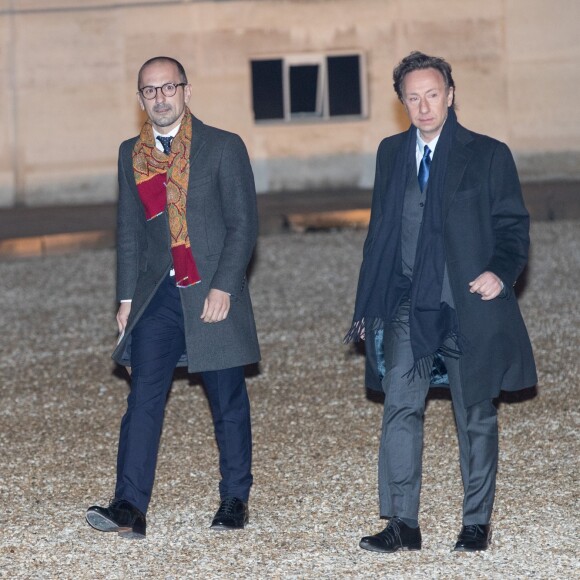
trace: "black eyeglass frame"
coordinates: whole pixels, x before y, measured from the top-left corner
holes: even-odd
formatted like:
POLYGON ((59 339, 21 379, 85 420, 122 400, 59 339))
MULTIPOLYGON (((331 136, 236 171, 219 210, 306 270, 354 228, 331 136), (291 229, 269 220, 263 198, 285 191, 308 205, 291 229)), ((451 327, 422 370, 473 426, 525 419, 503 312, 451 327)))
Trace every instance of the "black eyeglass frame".
POLYGON ((154 100, 157 96, 157 91, 160 90, 164 96, 169 97, 173 96, 176 94, 178 87, 183 86, 187 86, 188 83, 184 82, 180 83, 171 83, 166 83, 161 86, 152 86, 148 85, 137 90, 139 95, 140 94, 144 99, 149 100, 154 100), (145 96, 143 92, 146 89, 155 89, 155 94, 150 97, 145 96), (167 94, 164 89, 169 86, 175 86, 175 90, 172 94, 167 94))

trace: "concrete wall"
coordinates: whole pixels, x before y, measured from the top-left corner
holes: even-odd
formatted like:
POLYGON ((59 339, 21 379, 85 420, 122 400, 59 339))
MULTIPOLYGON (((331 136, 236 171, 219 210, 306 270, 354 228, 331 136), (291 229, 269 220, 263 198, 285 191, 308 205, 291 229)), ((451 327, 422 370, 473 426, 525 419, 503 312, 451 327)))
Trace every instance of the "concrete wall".
POLYGON ((407 127, 405 116, 392 91, 391 71, 397 61, 414 49, 443 56, 453 64, 460 121, 468 127, 504 140, 512 147, 524 179, 580 178, 580 108, 569 105, 580 83, 580 44, 576 30, 580 15, 578 0, 236 0, 229 1, 147 0, 0 0, 0 177, 0 206, 111 201, 116 197, 116 157, 120 141, 137 133, 143 120, 136 101, 136 71, 149 57, 164 53, 183 61, 193 88, 192 111, 204 121, 240 133, 249 148, 260 192, 311 187, 371 186, 376 148, 382 137, 407 127), (357 120, 255 124, 252 113, 250 59, 332 51, 361 51, 365 57, 369 117, 357 120))

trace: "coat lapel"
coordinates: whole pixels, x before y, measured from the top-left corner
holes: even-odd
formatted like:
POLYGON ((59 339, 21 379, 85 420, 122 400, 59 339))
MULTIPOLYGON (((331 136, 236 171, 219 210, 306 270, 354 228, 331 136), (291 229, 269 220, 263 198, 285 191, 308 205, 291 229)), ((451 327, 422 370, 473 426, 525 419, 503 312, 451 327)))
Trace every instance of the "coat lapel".
POLYGON ((448 168, 446 173, 444 186, 443 215, 444 220, 446 219, 450 206, 453 201, 462 179, 468 163, 472 155, 472 152, 467 145, 473 139, 468 131, 461 126, 459 126, 449 154, 448 168))
POLYGON ((192 114, 192 133, 190 153, 190 181, 191 183, 191 178, 195 173, 193 169, 195 160, 199 153, 206 143, 205 128, 204 124, 192 114))
POLYGON ((127 181, 135 195, 138 197, 138 192, 134 176, 133 159, 133 150, 138 139, 138 136, 130 140, 130 147, 127 147, 122 158, 124 172, 126 176, 132 176, 133 180, 127 177, 127 181))

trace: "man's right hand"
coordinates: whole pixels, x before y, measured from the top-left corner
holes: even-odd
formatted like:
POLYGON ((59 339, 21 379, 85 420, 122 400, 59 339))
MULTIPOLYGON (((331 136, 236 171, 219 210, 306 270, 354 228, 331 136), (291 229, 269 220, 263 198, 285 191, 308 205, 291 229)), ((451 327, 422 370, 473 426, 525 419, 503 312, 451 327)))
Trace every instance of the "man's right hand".
POLYGON ((131 309, 131 302, 121 302, 117 313, 116 318, 118 325, 119 333, 121 333, 125 330, 131 309))

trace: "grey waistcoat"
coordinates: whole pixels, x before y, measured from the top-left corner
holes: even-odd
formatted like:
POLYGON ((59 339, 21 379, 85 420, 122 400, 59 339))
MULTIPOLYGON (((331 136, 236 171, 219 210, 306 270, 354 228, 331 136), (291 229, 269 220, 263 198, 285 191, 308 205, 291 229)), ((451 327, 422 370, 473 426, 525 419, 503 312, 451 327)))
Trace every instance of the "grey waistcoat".
MULTIPOLYGON (((403 207, 401 235, 402 270, 404 275, 412 279, 418 240, 421 228, 426 197, 428 190, 428 184, 424 192, 421 192, 418 181, 416 171, 413 171, 414 166, 410 165, 411 169, 408 175, 403 207)), ((449 281, 447 264, 445 264, 444 275, 441 300, 454 308, 454 303, 449 281)))

